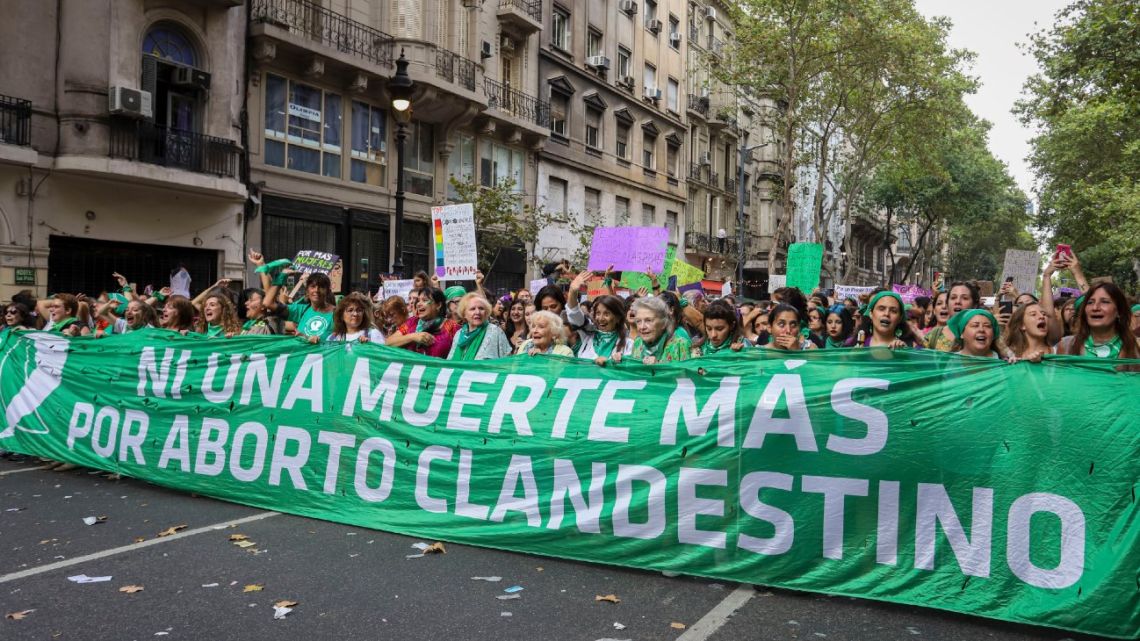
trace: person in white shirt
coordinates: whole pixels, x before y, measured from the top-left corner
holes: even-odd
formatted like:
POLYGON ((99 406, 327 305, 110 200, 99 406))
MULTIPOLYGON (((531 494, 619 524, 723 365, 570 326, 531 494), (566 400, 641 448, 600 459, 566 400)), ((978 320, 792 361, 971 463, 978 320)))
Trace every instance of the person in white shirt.
MULTIPOLYGON (((385 344, 385 336, 373 325, 373 313, 372 304, 366 295, 358 292, 354 292, 345 296, 336 307, 333 316, 333 332, 326 337, 326 342, 365 343, 369 342, 380 345, 385 344)), ((308 341, 314 343, 319 342, 319 336, 311 336, 308 341)))

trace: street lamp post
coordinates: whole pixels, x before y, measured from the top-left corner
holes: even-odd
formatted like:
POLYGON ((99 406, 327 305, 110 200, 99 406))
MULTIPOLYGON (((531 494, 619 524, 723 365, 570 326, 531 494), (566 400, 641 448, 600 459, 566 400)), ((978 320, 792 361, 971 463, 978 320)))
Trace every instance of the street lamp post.
POLYGON ((397 164, 395 200, 395 258, 392 264, 392 270, 398 277, 402 277, 405 267, 402 256, 402 236, 404 217, 405 194, 404 190, 405 146, 407 135, 407 127, 412 117, 411 100, 414 84, 407 71, 409 63, 402 50, 396 62, 396 73, 387 85, 392 98, 393 115, 397 127, 395 136, 397 164))

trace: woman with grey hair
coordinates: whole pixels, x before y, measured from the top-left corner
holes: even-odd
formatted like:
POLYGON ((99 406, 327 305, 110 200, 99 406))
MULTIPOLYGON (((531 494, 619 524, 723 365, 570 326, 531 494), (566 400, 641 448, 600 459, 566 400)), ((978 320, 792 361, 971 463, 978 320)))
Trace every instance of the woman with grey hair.
POLYGON ((563 344, 564 326, 562 319, 559 315, 549 311, 543 310, 534 312, 529 320, 530 332, 530 338, 522 343, 517 350, 516 355, 530 355, 549 354, 572 357, 574 356, 572 349, 563 344))
POLYGON ((631 307, 638 335, 634 342, 631 357, 648 365, 655 363, 686 360, 690 358, 692 349, 690 340, 682 336, 676 335, 673 320, 673 315, 668 305, 657 296, 637 299, 631 307))
POLYGON ((455 336, 448 359, 453 360, 486 360, 510 356, 514 349, 504 332, 492 320, 492 305, 478 292, 471 292, 466 294, 458 302, 457 313, 465 322, 455 336))

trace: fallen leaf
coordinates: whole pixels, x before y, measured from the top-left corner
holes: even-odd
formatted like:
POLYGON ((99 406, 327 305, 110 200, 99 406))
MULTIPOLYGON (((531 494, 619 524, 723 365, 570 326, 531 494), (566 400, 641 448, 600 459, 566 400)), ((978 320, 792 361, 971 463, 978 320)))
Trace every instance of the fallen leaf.
POLYGON ((246 593, 260 591, 264 590, 264 584, 249 584, 244 587, 243 592, 246 593))
POLYGON ((128 586, 121 587, 118 591, 129 594, 133 594, 144 590, 144 587, 139 585, 126 585, 128 586))
POLYGON ((686 624, 678 622, 671 622, 670 627, 674 629, 681 630, 685 629, 687 627, 686 624))
POLYGON ((246 540, 239 540, 234 542, 232 544, 241 548, 248 548, 257 545, 255 542, 246 540))
POLYGON ((9 613, 5 615, 5 618, 11 620, 21 620, 27 617, 27 615, 35 611, 35 609, 29 609, 27 610, 9 613))
POLYGON ((296 601, 290 600, 281 600, 273 604, 275 608, 286 607, 291 608, 300 604, 296 601))
POLYGON ((147 538, 140 536, 138 536, 134 538, 134 542, 136 543, 140 543, 145 541, 146 539, 147 538))
POLYGON ((446 554, 446 550, 442 542, 436 542, 424 549, 424 554, 439 553, 446 554))
POLYGON ((293 609, 289 607, 275 607, 274 612, 274 619, 279 620, 284 619, 287 615, 293 611, 293 609))
POLYGON ((603 602, 620 603, 621 599, 613 594, 603 595, 595 595, 595 602, 603 602))
POLYGON ((189 527, 185 524, 169 527, 168 529, 164 530, 157 535, 159 537, 165 537, 173 535, 182 530, 189 527))
POLYGON ((230 541, 243 541, 248 539, 247 535, 241 534, 232 534, 228 536, 230 541))

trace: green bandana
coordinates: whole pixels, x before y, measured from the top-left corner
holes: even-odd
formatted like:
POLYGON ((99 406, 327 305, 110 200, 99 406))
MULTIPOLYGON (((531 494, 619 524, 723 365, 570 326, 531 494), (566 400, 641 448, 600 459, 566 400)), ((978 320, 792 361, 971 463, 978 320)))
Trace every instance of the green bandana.
POLYGON ((1105 359, 1117 359, 1122 349, 1122 341, 1119 335, 1115 335, 1112 339, 1105 343, 1101 344, 1095 344, 1091 335, 1085 340, 1084 349, 1085 355, 1105 359))
POLYGON ((976 316, 981 315, 989 319, 994 332, 993 341, 996 343, 1000 334, 1000 327, 995 317, 989 311, 982 309, 972 309, 963 310, 953 315, 948 321, 947 326, 951 331, 956 339, 961 339, 963 331, 971 319, 976 316))
POLYGON ((442 316, 426 322, 421 319, 417 319, 416 332, 426 332, 432 334, 436 334, 443 322, 443 318, 442 316))
POLYGON ((653 356, 655 359, 660 360, 668 341, 666 336, 664 333, 657 339, 656 343, 651 345, 643 340, 642 343, 646 352, 646 356, 653 356))
POLYGON ((839 340, 833 339, 830 335, 826 335, 826 349, 837 349, 846 347, 846 340, 839 340))
POLYGON ((470 361, 475 359, 476 354, 482 343, 487 330, 487 325, 486 321, 474 330, 469 331, 469 326, 465 325, 459 330, 456 336, 456 360, 470 361))
POLYGON ((592 341, 594 350, 597 356, 604 357, 608 357, 611 355, 619 337, 619 333, 615 331, 609 332, 598 330, 593 334, 592 341))
POLYGON ((866 314, 871 313, 874 309, 877 302, 885 297, 892 297, 898 302, 900 311, 901 312, 905 310, 905 305, 900 295, 892 291, 886 290, 877 293, 871 298, 866 308, 866 314))
POLYGON ((265 273, 270 275, 271 279, 271 284, 279 287, 284 285, 288 278, 288 274, 283 271, 293 263, 288 259, 279 259, 263 265, 255 269, 255 273, 265 273))
POLYGON ((710 355, 715 354, 727 349, 730 349, 733 342, 730 338, 719 345, 715 345, 711 341, 707 341, 702 347, 702 353, 710 355))
POLYGON ((1131 313, 1133 314, 1140 313, 1140 304, 1136 304, 1131 307, 1131 313))
POLYGON ((452 286, 445 289, 443 293, 447 302, 461 298, 468 292, 461 286, 452 286))
POLYGON ((115 315, 122 316, 126 313, 129 302, 125 295, 118 293, 112 293, 109 298, 118 303, 115 308, 115 315))
POLYGON ((53 325, 52 330, 54 332, 61 332, 77 322, 77 319, 74 317, 67 317, 58 322, 53 325))
POLYGON ((217 338, 225 335, 223 333, 224 327, 221 325, 207 325, 205 334, 207 338, 217 338))

